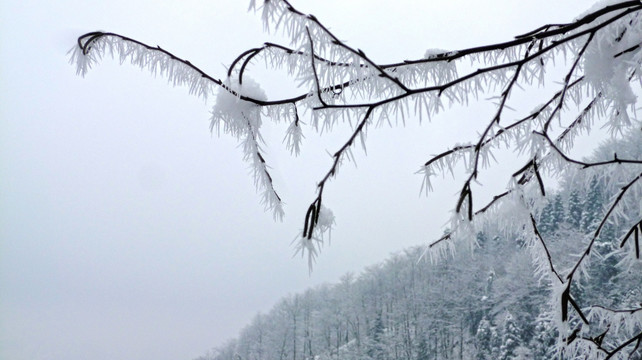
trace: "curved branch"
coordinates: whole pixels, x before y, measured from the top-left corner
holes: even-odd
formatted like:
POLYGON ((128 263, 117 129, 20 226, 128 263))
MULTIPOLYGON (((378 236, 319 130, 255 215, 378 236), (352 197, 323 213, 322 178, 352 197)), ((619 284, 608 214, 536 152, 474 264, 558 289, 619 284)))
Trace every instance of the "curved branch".
MULTIPOLYGON (((308 18, 325 30, 332 38, 336 40, 338 45, 361 57, 365 61, 379 71, 380 75, 392 81, 402 89, 404 93, 382 102, 367 104, 332 105, 328 107, 352 108, 376 106, 399 100, 408 96, 420 93, 434 91, 442 92, 448 88, 462 82, 485 73, 519 65, 529 61, 564 43, 591 32, 595 31, 628 14, 642 9, 639 1, 629 1, 624 3, 613 5, 589 15, 566 27, 536 34, 534 38, 541 39, 563 34, 591 22, 602 15, 618 10, 624 9, 626 10, 592 28, 577 33, 548 45, 531 56, 520 61, 488 67, 477 71, 443 85, 410 90, 397 79, 391 77, 384 69, 413 64, 436 61, 451 61, 464 56, 487 51, 500 50, 524 44, 532 41, 532 39, 519 39, 508 42, 456 51, 434 56, 428 59, 424 59, 380 66, 371 61, 362 51, 355 50, 341 42, 330 32, 312 15, 308 18)), ((142 46, 153 52, 159 51, 168 56, 173 60, 181 62, 196 71, 204 78, 223 88, 236 96, 240 95, 231 89, 227 88, 220 79, 213 78, 198 67, 166 50, 162 49, 158 46, 154 47, 139 41, 116 33, 106 32, 90 32, 79 37, 77 41, 85 56, 91 49, 91 44, 102 37, 110 36, 142 46)), ((293 97, 270 101, 260 100, 245 96, 240 96, 242 100, 248 101, 260 106, 273 106, 297 102, 306 99, 307 93, 293 97)), ((350 81, 340 84, 335 84, 322 90, 337 90, 351 85, 350 81)), ((261 48, 247 50, 235 59, 234 65, 244 56, 251 53, 259 53, 261 48)), ((286 0, 280 0, 289 6, 288 10, 303 17, 303 14, 295 9, 286 0)), ((329 62, 333 66, 349 66, 346 64, 329 62)), ((284 47, 277 46, 284 50, 291 50, 284 47)), ((276 44, 267 43, 270 47, 276 44)))
POLYGON ((579 267, 586 258, 590 255, 592 248, 600 234, 602 229, 606 223, 611 214, 620 202, 624 196, 627 191, 638 181, 642 178, 642 173, 641 173, 628 183, 621 188, 619 193, 615 200, 612 203, 609 209, 602 219, 585 250, 580 257, 567 276, 566 276, 570 283, 572 279, 579 267))
POLYGON ((233 61, 228 70, 227 76, 230 77, 232 76, 232 73, 235 66, 242 58, 251 53, 254 53, 254 55, 259 52, 263 50, 263 48, 255 48, 244 51, 243 53, 242 53, 233 61))
POLYGON ((602 16, 618 10, 626 10, 609 20, 614 21, 632 12, 642 10, 642 6, 640 1, 629 1, 608 6, 571 23, 562 25, 549 25, 543 26, 516 38, 515 40, 494 44, 452 51, 433 55, 430 59, 405 60, 404 62, 384 65, 383 68, 439 61, 452 61, 470 55, 501 50, 526 44, 530 42, 534 39, 539 40, 550 38, 558 35, 562 35, 579 28, 592 22, 602 16), (557 29, 543 31, 541 29, 555 27, 557 29))
POLYGON ((638 333, 638 334, 627 340, 621 344, 616 348, 610 352, 608 354, 603 360, 607 360, 618 354, 618 353, 631 344, 632 344, 637 341, 637 344, 631 353, 632 356, 639 346, 642 339, 642 332, 638 333))
POLYGON ((542 137, 547 140, 550 147, 563 158, 567 162, 582 166, 583 170, 584 169, 592 167, 608 165, 615 164, 635 164, 642 165, 642 160, 632 159, 621 159, 617 157, 617 154, 614 154, 613 160, 602 161, 598 162, 592 162, 592 163, 576 160, 569 157, 565 154, 559 148, 550 138, 546 133, 539 132, 534 130, 533 133, 542 137))
POLYGON ((370 107, 366 112, 363 118, 359 123, 349 138, 338 151, 333 154, 333 161, 332 165, 320 182, 317 185, 317 196, 308 209, 305 219, 303 235, 310 239, 312 238, 312 233, 318 221, 318 216, 321 209, 322 198, 326 183, 330 178, 335 176, 341 161, 341 160, 346 152, 352 145, 356 139, 363 131, 369 119, 374 107, 370 107))
POLYGON ((103 37, 112 37, 141 46, 152 52, 160 52, 166 55, 171 59, 182 63, 197 72, 203 77, 218 85, 222 86, 222 81, 212 77, 196 66, 187 60, 180 58, 168 51, 163 49, 159 46, 154 47, 139 41, 119 34, 108 32, 91 32, 83 35, 78 38, 78 46, 83 50, 83 55, 87 55, 90 51, 93 43, 103 37))

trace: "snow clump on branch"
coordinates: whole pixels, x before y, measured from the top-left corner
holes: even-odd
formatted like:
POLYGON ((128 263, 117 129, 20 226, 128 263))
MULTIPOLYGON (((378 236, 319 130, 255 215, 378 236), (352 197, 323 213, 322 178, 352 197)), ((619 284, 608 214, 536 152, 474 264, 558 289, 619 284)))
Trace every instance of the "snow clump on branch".
MULTIPOLYGON (((612 104, 612 121, 609 125, 610 130, 615 133, 621 133, 624 125, 630 125, 630 120, 627 109, 632 109, 636 102, 637 98, 630 84, 630 80, 633 75, 630 71, 632 66, 639 65, 642 61, 642 53, 636 50, 642 42, 642 24, 637 16, 630 19, 629 27, 621 24, 609 27, 607 31, 597 32, 595 40, 588 46, 584 59, 584 66, 585 78, 596 93, 602 93, 612 104)), ((609 5, 614 1, 603 1, 596 4, 602 7, 609 5)))

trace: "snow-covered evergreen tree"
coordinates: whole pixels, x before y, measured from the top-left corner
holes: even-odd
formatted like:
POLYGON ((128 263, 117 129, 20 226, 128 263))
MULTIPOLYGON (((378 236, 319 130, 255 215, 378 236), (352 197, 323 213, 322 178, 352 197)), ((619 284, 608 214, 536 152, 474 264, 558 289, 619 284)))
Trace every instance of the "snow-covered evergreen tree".
POLYGON ((384 340, 384 327, 381 313, 377 313, 372 327, 369 332, 366 354, 373 360, 382 360, 386 359, 385 353, 384 340))
POLYGON ((492 338, 494 332, 493 327, 488 319, 485 316, 480 322, 476 334, 475 343, 476 341, 477 359, 480 360, 489 360, 494 358, 492 346, 493 339, 492 338))
POLYGON ((430 360, 431 358, 430 350, 428 344, 427 340, 425 336, 421 336, 419 339, 417 347, 415 360, 430 360))
POLYGON ((594 231, 599 224, 599 221, 603 213, 603 205, 605 202, 602 191, 603 189, 603 185, 599 183, 595 177, 590 183, 588 193, 584 199, 582 209, 583 207, 582 217, 580 227, 583 232, 587 232, 594 231))
POLYGON ((565 218, 570 227, 574 229, 579 229, 582 221, 583 215, 583 202, 578 190, 572 190, 568 199, 567 204, 567 214, 565 218))
POLYGON ((542 319, 538 319, 535 326, 534 336, 531 340, 529 347, 531 350, 533 360, 547 360, 553 358, 553 352, 555 341, 557 336, 550 321, 547 321, 542 319))
POLYGON ((501 332, 501 343, 500 348, 499 355, 498 359, 505 360, 513 359, 516 355, 516 349, 520 346, 522 342, 521 335, 521 331, 512 315, 510 313, 506 313, 506 315, 503 321, 501 332))

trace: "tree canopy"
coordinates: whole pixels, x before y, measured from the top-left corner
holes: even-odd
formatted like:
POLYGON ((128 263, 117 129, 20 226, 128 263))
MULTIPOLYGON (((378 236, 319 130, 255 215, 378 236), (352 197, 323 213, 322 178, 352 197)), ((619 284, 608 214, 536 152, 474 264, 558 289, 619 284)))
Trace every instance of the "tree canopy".
POLYGON ((308 255, 311 266, 325 235, 334 225, 334 216, 323 200, 327 184, 352 157, 355 147, 366 148, 368 129, 384 124, 399 125, 411 118, 430 118, 454 105, 462 105, 488 95, 495 108, 494 115, 482 121, 481 131, 473 142, 458 142, 418 166, 426 193, 433 190, 432 179, 447 172, 457 176, 456 167, 464 167, 464 175, 455 177, 461 186, 448 233, 427 245, 427 254, 437 260, 463 243, 478 247, 479 235, 517 239, 529 250, 538 278, 549 286, 550 320, 559 335, 556 350, 570 358, 624 359, 638 350, 642 337, 642 307, 608 299, 584 299, 581 290, 597 267, 615 260, 619 271, 625 271, 640 260, 640 234, 642 227, 642 153, 617 149, 617 144, 640 133, 640 122, 635 118, 642 60, 641 1, 603 1, 568 23, 545 25, 501 43, 449 51, 430 49, 420 58, 379 65, 363 51, 341 40, 314 16, 303 13, 286 0, 251 1, 250 9, 260 12, 266 29, 283 33, 289 44, 268 43, 241 53, 230 65, 224 78, 216 78, 192 63, 164 49, 119 34, 95 31, 81 36, 69 55, 82 76, 106 54, 167 77, 171 84, 188 87, 191 94, 205 98, 216 93, 210 129, 238 138, 264 205, 279 220, 283 215, 283 200, 276 189, 266 160, 261 132, 267 121, 289 121, 285 137, 288 149, 296 156, 302 145, 304 128, 324 133, 347 121, 352 128, 342 145, 333 152, 327 170, 317 183, 316 192, 303 218, 296 250, 308 255), (248 74, 248 64, 262 58, 270 67, 285 69, 301 88, 298 96, 271 99, 248 74), (507 149, 525 162, 511 171, 505 191, 490 195, 491 201, 479 204, 479 194, 485 191, 479 181, 481 174, 497 172, 501 165, 494 161, 496 153, 507 149), (576 256, 555 257, 550 247, 560 226, 554 213, 562 210, 557 201, 566 201, 573 230, 566 233, 581 240, 582 246, 576 256), (579 159, 574 153, 578 137, 603 131, 615 140, 613 153, 596 160, 579 159), (515 100, 517 89, 522 89, 539 104, 526 110, 515 100), (573 189, 566 199, 555 199, 555 189, 562 184, 573 189), (596 201, 607 194, 607 202, 596 201))

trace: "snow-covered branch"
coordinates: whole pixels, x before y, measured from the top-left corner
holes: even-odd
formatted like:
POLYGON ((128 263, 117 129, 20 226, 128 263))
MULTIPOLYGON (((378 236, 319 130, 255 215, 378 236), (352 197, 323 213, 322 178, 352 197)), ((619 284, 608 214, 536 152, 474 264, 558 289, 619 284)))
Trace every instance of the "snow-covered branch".
POLYGON ((504 42, 454 51, 428 50, 423 58, 379 65, 361 49, 346 45, 316 17, 303 13, 286 0, 252 0, 249 7, 261 13, 267 31, 282 31, 290 45, 270 43, 240 53, 230 65, 224 80, 211 76, 192 63, 166 50, 115 33, 93 32, 81 36, 69 56, 82 76, 107 54, 167 78, 172 85, 186 86, 191 94, 206 98, 219 88, 212 114, 211 129, 237 138, 242 145, 245 160, 250 164, 256 186, 262 193, 262 203, 278 219, 283 216, 282 200, 276 191, 265 158, 261 128, 284 117, 291 120, 283 140, 290 151, 297 156, 303 140, 300 115, 309 116, 311 127, 320 132, 348 119, 353 127, 332 157, 329 167, 317 185, 316 196, 305 212, 302 231, 294 242, 298 253, 307 254, 310 268, 327 232, 334 226, 334 217, 323 201, 327 183, 336 176, 345 159, 350 161, 355 143, 366 145, 365 134, 369 126, 412 116, 429 119, 451 105, 466 105, 471 100, 490 95, 495 105, 494 114, 482 123, 481 130, 473 141, 459 142, 426 161, 417 173, 423 175, 422 190, 433 191, 432 176, 451 172, 461 162, 466 170, 453 209, 450 230, 427 247, 431 255, 442 256, 463 241, 475 245, 477 234, 494 232, 525 239, 540 277, 545 273, 551 280, 551 302, 559 335, 559 351, 571 357, 596 359, 623 358, 639 350, 641 323, 638 311, 613 310, 597 303, 587 308, 576 288, 586 279, 591 260, 603 261, 605 257, 596 250, 598 242, 607 241, 621 247, 622 263, 640 259, 639 238, 642 231, 642 210, 636 208, 642 195, 640 168, 642 153, 614 154, 606 159, 581 160, 570 156, 579 135, 593 133, 596 126, 608 129, 615 139, 625 139, 640 131, 640 121, 634 117, 638 99, 633 85, 642 81, 642 3, 638 1, 604 1, 569 23, 545 25, 504 42), (586 245, 566 272, 551 253, 549 235, 539 223, 559 181, 573 182, 576 192, 587 196, 592 185, 602 184, 611 197, 609 205, 585 223, 582 236, 586 245), (512 170, 506 190, 490 195, 492 200, 473 207, 480 192, 479 175, 496 173, 495 154, 503 147, 527 158, 524 164, 512 170), (270 99, 249 74, 251 63, 261 57, 271 68, 284 68, 301 89, 298 96, 270 99), (507 112, 516 102, 511 97, 516 87, 556 86, 554 95, 545 95, 533 110, 511 119, 507 112), (597 335, 588 333, 589 325, 606 322, 607 330, 597 335), (626 233, 605 235, 607 227, 625 224, 626 233), (624 256, 625 246, 633 247, 635 256, 624 256), (618 333, 616 321, 626 324, 626 331, 618 333), (558 85, 549 85, 554 77, 558 85))

